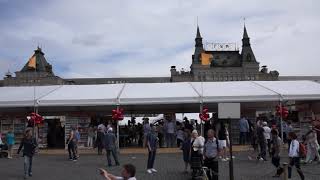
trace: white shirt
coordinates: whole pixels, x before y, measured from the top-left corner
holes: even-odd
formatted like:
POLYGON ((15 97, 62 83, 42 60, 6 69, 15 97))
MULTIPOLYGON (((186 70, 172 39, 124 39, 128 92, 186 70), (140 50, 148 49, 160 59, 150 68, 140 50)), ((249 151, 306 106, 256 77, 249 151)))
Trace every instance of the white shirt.
MULTIPOLYGON (((116 180, 124 180, 124 178, 122 177, 116 177, 116 180)), ((136 180, 136 178, 135 177, 132 177, 128 178, 128 180, 136 180)))
POLYGON ((198 151, 198 150, 202 153, 203 151, 205 139, 201 136, 198 136, 194 141, 193 145, 193 149, 194 151, 198 151))
POLYGON ((296 140, 292 140, 290 146, 289 153, 289 157, 299 157, 299 142, 296 140))
POLYGON ((264 135, 265 139, 271 139, 270 133, 271 135, 271 129, 267 126, 265 126, 263 127, 264 131, 264 135))

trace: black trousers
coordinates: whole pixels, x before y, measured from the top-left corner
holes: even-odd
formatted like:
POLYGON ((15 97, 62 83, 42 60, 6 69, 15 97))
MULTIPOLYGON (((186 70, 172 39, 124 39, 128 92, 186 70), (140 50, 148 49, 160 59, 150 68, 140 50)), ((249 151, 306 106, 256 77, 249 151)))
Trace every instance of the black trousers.
POLYGON ((259 142, 260 152, 258 156, 259 158, 263 158, 265 161, 266 157, 266 146, 267 146, 265 142, 263 141, 261 141, 259 142))
POLYGON ((73 143, 72 141, 68 143, 68 147, 69 159, 77 159, 75 150, 75 146, 74 141, 73 143))
POLYGON ((292 172, 292 166, 295 166, 299 175, 301 179, 302 180, 304 180, 304 175, 300 167, 300 157, 292 157, 294 158, 290 158, 290 162, 288 168, 288 178, 291 178, 292 172))
POLYGON ((208 168, 207 175, 209 180, 218 180, 218 175, 219 177, 218 173, 219 171, 218 161, 214 158, 208 158, 204 160, 204 166, 208 168))

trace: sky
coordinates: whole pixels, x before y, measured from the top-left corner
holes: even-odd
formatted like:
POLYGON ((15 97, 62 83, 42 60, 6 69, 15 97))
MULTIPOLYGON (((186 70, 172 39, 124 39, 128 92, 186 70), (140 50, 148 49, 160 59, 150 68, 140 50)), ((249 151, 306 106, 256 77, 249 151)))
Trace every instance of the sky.
POLYGON ((320 1, 316 0, 258 0, 243 0, 239 1, 229 0, 97 0, 87 1, 83 0, 0 0, 0 80, 8 70, 15 72, 21 70, 39 44, 42 49, 48 62, 53 65, 54 74, 64 78, 103 77, 143 77, 170 76, 170 66, 175 65, 178 70, 182 69, 189 70, 194 49, 194 40, 196 33, 197 19, 204 42, 224 42, 241 44, 243 30, 244 18, 255 56, 260 65, 267 65, 270 70, 277 70, 282 75, 320 75, 317 68, 320 64, 318 53, 320 49, 320 1))

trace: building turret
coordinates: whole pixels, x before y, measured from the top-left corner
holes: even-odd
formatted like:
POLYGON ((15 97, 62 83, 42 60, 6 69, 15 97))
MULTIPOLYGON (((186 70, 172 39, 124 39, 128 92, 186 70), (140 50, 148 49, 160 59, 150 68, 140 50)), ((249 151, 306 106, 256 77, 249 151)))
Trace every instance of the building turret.
POLYGON ((201 54, 204 50, 202 40, 201 34, 200 33, 199 26, 197 26, 197 32, 195 40, 195 50, 194 54, 192 58, 193 59, 193 63, 199 64, 200 62, 201 64, 200 59, 201 54))
POLYGON ((249 38, 246 28, 245 24, 244 26, 244 29, 242 41, 242 50, 241 54, 242 58, 242 62, 256 62, 256 60, 253 52, 251 48, 250 42, 250 38, 249 38))

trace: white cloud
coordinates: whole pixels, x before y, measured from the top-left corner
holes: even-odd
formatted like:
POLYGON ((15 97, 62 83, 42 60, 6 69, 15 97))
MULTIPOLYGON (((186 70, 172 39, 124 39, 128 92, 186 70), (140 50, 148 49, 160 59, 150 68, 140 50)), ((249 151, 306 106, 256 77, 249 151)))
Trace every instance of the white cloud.
POLYGON ((199 1, 195 0, 185 1, 180 0, 146 1, 139 0, 135 1, 100 1, 58 0, 40 4, 35 3, 32 9, 19 9, 20 16, 12 11, 7 19, 1 19, 0 30, 0 74, 7 72, 8 60, 18 62, 18 65, 10 66, 12 72, 20 69, 36 47, 37 44, 41 44, 49 61, 61 77, 105 77, 128 76, 170 76, 170 65, 175 65, 179 68, 189 68, 193 51, 196 23, 196 17, 199 17, 200 30, 205 41, 232 42, 241 43, 242 33, 242 17, 248 17, 246 22, 248 31, 256 57, 261 64, 277 70, 283 75, 320 75, 315 67, 319 65, 317 53, 320 46, 317 42, 320 40, 320 28, 318 7, 320 2, 311 0, 302 2, 297 0, 275 1, 237 1, 225 0, 221 1, 213 0, 199 1))

